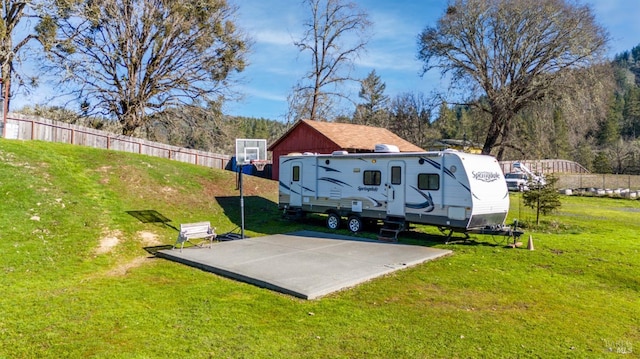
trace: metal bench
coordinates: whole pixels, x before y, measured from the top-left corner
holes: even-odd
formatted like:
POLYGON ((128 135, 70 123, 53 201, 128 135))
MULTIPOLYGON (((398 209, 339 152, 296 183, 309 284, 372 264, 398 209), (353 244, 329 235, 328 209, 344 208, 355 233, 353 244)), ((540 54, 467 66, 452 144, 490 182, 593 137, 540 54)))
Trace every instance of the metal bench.
POLYGON ((211 227, 210 222, 206 221, 207 222, 188 223, 180 225, 180 232, 178 236, 177 240, 173 247, 175 249, 179 243, 180 245, 180 251, 182 251, 185 242, 189 242, 195 246, 201 246, 209 240, 209 247, 211 248, 214 240, 217 238, 217 234, 215 232, 215 227, 211 227), (190 239, 204 239, 200 243, 194 244, 190 239))

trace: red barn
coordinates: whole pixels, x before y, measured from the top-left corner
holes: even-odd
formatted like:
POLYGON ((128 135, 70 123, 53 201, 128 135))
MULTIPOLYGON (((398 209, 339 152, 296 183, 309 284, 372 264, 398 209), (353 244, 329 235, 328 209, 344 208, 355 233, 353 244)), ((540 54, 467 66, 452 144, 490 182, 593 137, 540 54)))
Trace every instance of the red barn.
POLYGON ((310 120, 302 120, 297 122, 281 137, 268 147, 268 151, 272 152, 273 167, 272 178, 278 181, 279 171, 279 157, 291 153, 298 152, 302 153, 307 152, 328 154, 334 151, 342 150, 353 153, 373 152, 375 144, 389 144, 397 146, 401 152, 408 152, 425 151, 419 147, 399 137, 387 129, 362 125, 314 121, 310 120))

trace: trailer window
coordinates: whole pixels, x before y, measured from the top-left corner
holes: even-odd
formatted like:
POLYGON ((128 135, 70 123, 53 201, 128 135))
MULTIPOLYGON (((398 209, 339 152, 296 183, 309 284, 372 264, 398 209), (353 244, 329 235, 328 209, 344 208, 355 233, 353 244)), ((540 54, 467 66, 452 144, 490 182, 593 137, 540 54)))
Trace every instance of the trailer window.
POLYGON ((437 174, 419 174, 418 177, 418 188, 421 190, 439 190, 439 175, 437 174))
POLYGON ((369 171, 365 170, 363 174, 363 183, 364 185, 375 186, 379 186, 381 183, 381 172, 379 171, 373 171, 369 170, 369 171))
POLYGON ((292 171, 292 180, 296 182, 300 180, 300 166, 293 166, 292 171))
POLYGON ((396 185, 398 185, 402 183, 402 173, 401 169, 403 169, 399 166, 392 166, 391 169, 391 184, 396 185))

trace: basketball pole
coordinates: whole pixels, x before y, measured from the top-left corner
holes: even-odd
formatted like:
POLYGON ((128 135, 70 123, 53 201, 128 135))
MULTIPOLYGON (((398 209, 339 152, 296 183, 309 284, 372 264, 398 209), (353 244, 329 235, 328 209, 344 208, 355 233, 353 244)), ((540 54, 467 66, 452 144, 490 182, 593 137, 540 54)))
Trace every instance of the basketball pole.
POLYGON ((244 217, 245 212, 244 211, 244 207, 243 186, 243 165, 239 165, 239 178, 238 183, 239 181, 240 199, 241 223, 241 239, 244 239, 245 218, 244 217))
POLYGON ((240 191, 241 231, 241 238, 245 239, 245 214, 244 205, 243 182, 243 166, 249 165, 251 160, 266 160, 267 145, 266 147, 266 139, 242 139, 236 138, 236 165, 239 170, 238 179, 238 187, 240 191))

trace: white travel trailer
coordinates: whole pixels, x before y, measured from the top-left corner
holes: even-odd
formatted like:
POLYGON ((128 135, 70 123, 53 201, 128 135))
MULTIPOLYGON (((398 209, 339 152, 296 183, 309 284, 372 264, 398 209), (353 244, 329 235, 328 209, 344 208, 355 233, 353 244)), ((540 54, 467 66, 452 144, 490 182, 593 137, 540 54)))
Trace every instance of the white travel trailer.
POLYGON ((398 152, 395 146, 377 144, 375 153, 348 154, 342 150, 329 154, 291 154, 280 157, 279 178, 279 208, 290 214, 323 213, 328 215, 327 226, 332 229, 340 228, 342 218, 347 218, 348 228, 354 232, 361 231, 363 220, 380 220, 385 222, 380 236, 391 240, 410 223, 417 223, 437 226, 441 229, 464 233, 486 229, 503 228, 509 208, 509 194, 501 168, 496 159, 490 156, 472 154, 450 150, 431 152, 398 152))

